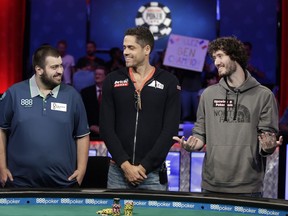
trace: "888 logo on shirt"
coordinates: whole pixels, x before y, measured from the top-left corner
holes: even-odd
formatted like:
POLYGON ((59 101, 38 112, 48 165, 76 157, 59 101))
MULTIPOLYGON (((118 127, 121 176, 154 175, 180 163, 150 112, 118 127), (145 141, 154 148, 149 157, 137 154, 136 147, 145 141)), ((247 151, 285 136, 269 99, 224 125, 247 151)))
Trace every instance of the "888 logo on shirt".
POLYGON ((21 99, 20 102, 21 106, 28 107, 32 107, 33 103, 33 99, 21 99))

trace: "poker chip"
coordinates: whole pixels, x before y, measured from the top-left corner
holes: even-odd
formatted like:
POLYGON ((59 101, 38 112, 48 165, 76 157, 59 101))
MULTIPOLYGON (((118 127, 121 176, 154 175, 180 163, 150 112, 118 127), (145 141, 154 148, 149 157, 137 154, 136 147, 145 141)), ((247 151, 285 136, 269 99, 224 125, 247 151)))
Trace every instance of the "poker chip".
POLYGON ((101 210, 100 210, 96 212, 96 214, 107 215, 112 215, 113 211, 112 212, 112 208, 106 208, 101 210))
POLYGON ((157 40, 161 38, 170 34, 172 30, 172 22, 170 9, 166 6, 160 3, 156 2, 151 2, 141 6, 138 10, 137 15, 135 20, 136 26, 144 26, 149 28, 153 35, 155 40, 157 40))
POLYGON ((134 206, 133 201, 128 202, 130 201, 127 202, 125 203, 124 208, 124 215, 127 216, 132 216, 133 214, 133 210, 134 206))
POLYGON ((113 199, 112 212, 113 216, 119 216, 121 215, 121 211, 120 198, 115 198, 113 199))

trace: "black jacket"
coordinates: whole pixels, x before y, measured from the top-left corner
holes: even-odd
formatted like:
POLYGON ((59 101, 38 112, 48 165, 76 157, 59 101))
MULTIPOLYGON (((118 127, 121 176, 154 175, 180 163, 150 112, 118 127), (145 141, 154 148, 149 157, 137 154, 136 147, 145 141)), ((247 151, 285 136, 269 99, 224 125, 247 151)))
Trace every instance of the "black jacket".
POLYGON ((141 164, 146 170, 147 174, 159 167, 165 159, 173 143, 172 137, 178 134, 179 123, 180 119, 180 89, 178 81, 176 77, 168 72, 157 68, 152 78, 146 83, 141 92, 141 99, 142 109, 138 113, 138 122, 137 119, 137 110, 135 106, 136 99, 134 98, 135 88, 128 74, 128 68, 123 68, 109 74, 104 81, 103 90, 103 94, 100 112, 100 133, 114 161, 119 165, 127 160, 136 165, 141 164))
MULTIPOLYGON (((100 126, 99 125, 99 119, 100 107, 97 96, 96 89, 96 85, 92 85, 81 90, 81 96, 86 110, 88 122, 89 126, 94 125, 100 126)), ((94 138, 98 138, 100 134, 96 134, 91 132, 90 135, 90 137, 94 138)))

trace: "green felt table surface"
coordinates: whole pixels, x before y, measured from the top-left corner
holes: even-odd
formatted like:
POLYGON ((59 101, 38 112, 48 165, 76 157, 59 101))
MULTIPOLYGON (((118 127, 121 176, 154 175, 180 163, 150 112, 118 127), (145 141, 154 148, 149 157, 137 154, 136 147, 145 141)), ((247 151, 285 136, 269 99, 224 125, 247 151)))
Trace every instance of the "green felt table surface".
POLYGON ((133 201, 134 207, 133 216, 188 216, 192 215, 201 216, 250 216, 255 215, 288 216, 288 201, 284 200, 262 199, 234 196, 214 196, 207 194, 197 194, 181 192, 175 193, 170 192, 138 191, 108 190, 86 190, 24 190, 20 191, 8 190, 0 190, 0 216, 98 216, 97 211, 107 208, 111 208, 116 197, 120 199, 121 211, 121 216, 124 216, 124 207, 125 203, 133 201))
MULTIPOLYGON (((0 215, 7 216, 96 216, 100 214, 95 213, 100 210, 105 208, 109 208, 109 206, 83 206, 79 205, 75 206, 65 205, 12 205, 10 206, 0 206, 0 215)), ((180 209, 176 209, 171 208, 167 209, 159 207, 138 207, 133 209, 133 215, 136 216, 189 216, 193 215, 202 216, 247 216, 252 214, 238 214, 229 212, 219 212, 202 210, 180 209)), ((124 215, 124 211, 122 207, 121 211, 121 215, 124 215)))

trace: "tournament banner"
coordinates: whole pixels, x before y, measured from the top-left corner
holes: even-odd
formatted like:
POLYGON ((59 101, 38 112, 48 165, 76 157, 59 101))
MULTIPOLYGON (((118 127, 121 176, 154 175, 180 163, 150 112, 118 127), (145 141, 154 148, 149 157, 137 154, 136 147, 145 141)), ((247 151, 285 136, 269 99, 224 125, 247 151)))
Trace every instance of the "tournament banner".
POLYGON ((196 71, 198 72, 202 72, 207 52, 208 46, 209 41, 204 39, 190 37, 173 34, 171 34, 168 41, 166 52, 165 51, 164 65, 179 68, 196 71))

